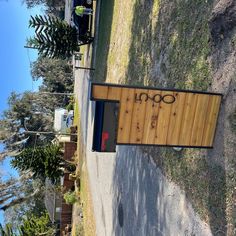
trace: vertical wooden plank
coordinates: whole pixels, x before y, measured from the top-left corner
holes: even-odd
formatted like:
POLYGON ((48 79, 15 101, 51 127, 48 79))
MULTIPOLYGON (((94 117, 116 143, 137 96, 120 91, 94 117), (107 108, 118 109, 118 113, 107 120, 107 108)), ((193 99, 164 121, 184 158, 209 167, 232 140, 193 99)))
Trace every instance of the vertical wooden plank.
MULTIPOLYGON (((172 104, 168 104, 161 101, 160 104, 159 109, 159 113, 158 118, 156 131, 154 143, 160 145, 166 145, 167 141, 167 137, 169 124, 171 110, 172 104)), ((161 96, 162 94, 162 97, 166 95, 173 95, 173 92, 169 91, 162 91, 161 96)))
POLYGON ((181 128, 180 136, 179 141, 179 145, 189 145, 191 137, 192 129, 192 127, 194 119, 196 107, 197 102, 198 94, 192 93, 187 93, 186 96, 184 107, 184 112, 183 112, 181 128))
POLYGON ((174 92, 175 101, 172 105, 170 117, 170 121, 169 126, 167 138, 167 145, 177 145, 179 144, 179 140, 181 129, 181 125, 184 108, 186 93, 180 92, 174 92))
POLYGON ((132 115, 134 102, 134 91, 136 90, 129 88, 122 88, 121 94, 120 107, 119 117, 118 126, 117 143, 129 143, 130 132, 131 128, 132 115))
POLYGON ((108 91, 108 86, 94 85, 93 84, 92 94, 92 98, 97 99, 107 99, 108 91))
POLYGON ((209 96, 208 110, 203 133, 202 146, 213 146, 213 144, 215 132, 217 121, 219 111, 221 100, 221 96, 213 95, 209 95, 210 97, 209 96))
MULTIPOLYGON (((160 103, 156 103, 151 100, 148 100, 146 106, 145 116, 144 127, 144 131, 142 141, 143 144, 155 144, 154 139, 155 141, 155 136, 157 124, 158 116, 159 109, 160 103)), ((159 90, 149 90, 148 92, 148 96, 151 97, 155 96, 157 94, 161 94, 161 91, 159 90)))
POLYGON ((191 138, 189 146, 201 146, 203 134, 204 127, 207 113, 209 97, 209 95, 203 94, 199 94, 198 97, 195 114, 192 130, 191 138))
POLYGON ((108 94, 107 99, 110 100, 119 101, 121 96, 121 92, 122 88, 121 87, 117 87, 109 86, 108 89, 108 94))
MULTIPOLYGON (((145 116, 145 112, 146 104, 148 100, 144 99, 141 99, 141 101, 135 101, 134 104, 132 116, 131 126, 130 137, 130 143, 135 143, 139 144, 142 142, 144 123, 145 116)), ((133 95, 139 97, 140 94, 148 94, 148 90, 139 89, 135 89, 135 94, 133 95)), ((146 96, 144 97, 146 98, 146 96)))

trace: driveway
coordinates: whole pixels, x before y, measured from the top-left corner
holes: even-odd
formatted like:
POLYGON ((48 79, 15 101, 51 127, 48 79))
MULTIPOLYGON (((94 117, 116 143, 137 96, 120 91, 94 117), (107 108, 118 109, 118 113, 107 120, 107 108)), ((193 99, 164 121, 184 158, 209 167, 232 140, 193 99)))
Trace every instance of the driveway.
POLYGON ((130 146, 119 146, 116 153, 97 153, 91 151, 92 143, 94 115, 94 103, 89 100, 89 72, 84 70, 75 70, 75 90, 79 104, 81 118, 83 143, 86 150, 86 159, 93 202, 96 225, 97 236, 140 236, 146 235, 150 236, 163 235, 167 236, 178 235, 199 235, 203 236, 212 234, 208 225, 202 221, 195 213, 191 205, 186 198, 185 193, 177 186, 165 178, 159 169, 148 155, 143 153, 138 147, 130 146))

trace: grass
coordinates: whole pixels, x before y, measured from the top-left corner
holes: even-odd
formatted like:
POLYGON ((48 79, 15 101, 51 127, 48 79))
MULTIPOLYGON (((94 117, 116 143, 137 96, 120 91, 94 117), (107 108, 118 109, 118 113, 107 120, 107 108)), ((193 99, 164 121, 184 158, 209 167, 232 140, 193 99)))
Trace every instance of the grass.
POLYGON ((220 166, 209 163, 199 150, 186 149, 180 152, 165 148, 162 147, 160 157, 154 157, 154 158, 165 175, 184 189, 187 196, 191 201, 195 209, 206 222, 210 223, 213 231, 214 232, 224 227, 226 223, 225 215, 226 205, 226 177, 224 169, 220 166))
POLYGON ((92 236, 96 235, 96 227, 94 215, 93 210, 93 206, 91 194, 89 185, 89 181, 88 176, 87 169, 86 165, 84 165, 82 170, 81 177, 81 199, 83 203, 84 228, 85 236, 92 236))
POLYGON ((210 34, 208 24, 208 18, 212 8, 212 1, 200 1, 202 0, 195 1, 191 0, 189 1, 181 1, 179 5, 172 11, 170 21, 173 22, 173 30, 169 31, 170 40, 169 44, 170 50, 169 56, 170 60, 168 75, 167 75, 170 79, 170 84, 174 84, 177 88, 182 88, 203 90, 207 89, 211 80, 211 69, 207 60, 210 51, 209 38, 210 34), (191 11, 191 17, 189 17, 189 11, 191 11), (199 11, 194 11, 194 9, 199 9, 199 11))
POLYGON ((72 236, 84 236, 84 232, 83 225, 81 224, 76 224, 73 229, 72 232, 72 236))
MULTIPOLYGON (((95 63, 96 73, 92 79, 98 82, 115 82, 137 85, 143 85, 178 88, 182 89, 207 90, 212 81, 212 71, 208 59, 211 48, 209 43, 210 35, 208 24, 208 19, 212 9, 212 0, 207 1, 199 0, 161 1, 157 0, 145 2, 140 0, 130 1, 121 0, 116 2, 107 0, 102 1, 98 43, 95 63)), ((179 185, 186 193, 193 206, 203 219, 209 223, 213 232, 220 232, 230 220, 226 216, 227 200, 232 201, 232 192, 226 185, 226 179, 229 178, 224 168, 208 160, 208 153, 204 151, 187 149, 179 153, 167 148, 155 149, 142 148, 144 152, 153 152, 154 159, 167 177, 179 185)), ((230 117, 233 130, 235 121, 235 114, 230 117)), ((230 181, 234 187, 234 182, 230 181)))
POLYGON ((98 32, 98 41, 96 49, 96 56, 95 65, 92 66, 96 69, 96 73, 94 75, 93 80, 99 81, 100 82, 104 81, 104 79, 106 75, 107 66, 106 65, 107 60, 110 41, 111 26, 112 22, 111 23, 112 17, 114 4, 114 0, 103 0, 101 1, 100 12, 100 18, 98 32))
POLYGON ((75 102, 74 105, 74 121, 73 119, 74 124, 78 125, 79 123, 80 116, 79 113, 78 102, 75 102))
POLYGON ((75 211, 77 211, 81 206, 81 202, 83 206, 82 208, 83 212, 83 220, 81 224, 81 219, 73 219, 72 234, 74 236, 78 236, 83 235, 88 236, 92 236, 96 234, 96 228, 95 221, 93 213, 93 207, 91 195, 90 190, 87 170, 86 165, 85 154, 83 149, 83 145, 81 141, 80 122, 80 116, 79 111, 78 102, 75 102, 74 107, 74 122, 77 126, 78 139, 77 140, 77 157, 76 155, 77 167, 76 173, 77 179, 76 181, 77 185, 77 192, 80 198, 80 203, 74 205, 75 211))
MULTIPOLYGON (((235 230, 236 228, 236 206, 235 208, 236 202, 236 193, 235 195, 236 189, 236 160, 234 157, 232 160, 227 163, 229 163, 227 175, 227 199, 228 204, 229 208, 228 216, 229 216, 228 220, 231 225, 232 225, 235 230)), ((231 130, 234 135, 236 135, 236 110, 234 110, 229 116, 229 121, 231 130)))
POLYGON ((202 90, 206 90, 211 80, 211 70, 207 60, 210 49, 209 41, 209 34, 207 22, 208 16, 208 12, 211 8, 210 3, 205 3, 200 5, 199 1, 190 0, 192 1, 179 1, 175 5, 166 3, 161 4, 158 0, 148 5, 138 1, 134 4, 134 15, 132 29, 132 42, 129 55, 130 61, 126 83, 145 84, 169 87, 195 89, 202 90), (159 70, 154 75, 152 69, 157 66, 155 62, 159 63, 159 70), (192 11, 190 18, 189 13, 190 9, 199 9, 200 10, 192 11), (160 13, 165 9, 165 14, 160 13), (156 23, 153 19, 158 19, 156 23), (159 9, 158 14, 156 9, 159 9))

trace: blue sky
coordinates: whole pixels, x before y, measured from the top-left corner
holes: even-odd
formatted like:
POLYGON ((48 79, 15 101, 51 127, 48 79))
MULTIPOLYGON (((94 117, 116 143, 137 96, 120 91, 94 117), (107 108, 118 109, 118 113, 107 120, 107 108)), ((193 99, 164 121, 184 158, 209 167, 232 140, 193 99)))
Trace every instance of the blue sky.
POLYGON ((21 92, 25 90, 32 90, 32 83, 29 66, 30 66, 30 61, 34 61, 36 58, 36 52, 33 50, 23 48, 26 43, 26 38, 33 34, 33 31, 28 29, 28 23, 30 15, 34 15, 41 12, 40 9, 28 10, 25 6, 20 3, 20 0, 0 0, 0 20, 1 24, 0 29, 0 76, 1 80, 0 97, 0 111, 2 112, 3 109, 7 108, 7 99, 11 91, 21 92))
MULTIPOLYGON (((30 62, 37 60, 37 51, 23 48, 26 43, 26 38, 33 35, 33 30, 28 29, 28 24, 30 17, 30 15, 43 14, 43 10, 41 8, 37 8, 28 10, 25 5, 21 5, 21 0, 0 0, 0 23, 1 21, 0 30, 0 113, 8 107, 7 103, 7 99, 12 91, 15 91, 19 93, 26 91, 24 90, 37 91, 38 83, 32 81, 30 73, 30 62)), ((3 175, 11 171, 7 162, 5 162, 4 165, 0 165, 0 175, 3 175)), ((0 211, 0 223, 4 222, 3 221, 3 215, 0 211)), ((2 150, 2 146, 0 146, 0 151, 2 150)))

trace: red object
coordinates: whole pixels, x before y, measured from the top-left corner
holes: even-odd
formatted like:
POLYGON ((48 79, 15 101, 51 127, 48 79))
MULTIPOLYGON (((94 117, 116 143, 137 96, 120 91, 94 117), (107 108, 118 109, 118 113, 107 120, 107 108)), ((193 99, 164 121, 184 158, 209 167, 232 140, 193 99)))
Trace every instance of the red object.
POLYGON ((105 151, 106 147, 106 143, 105 145, 106 141, 106 139, 107 141, 109 137, 109 133, 107 132, 102 132, 102 141, 101 150, 104 151, 105 151))

